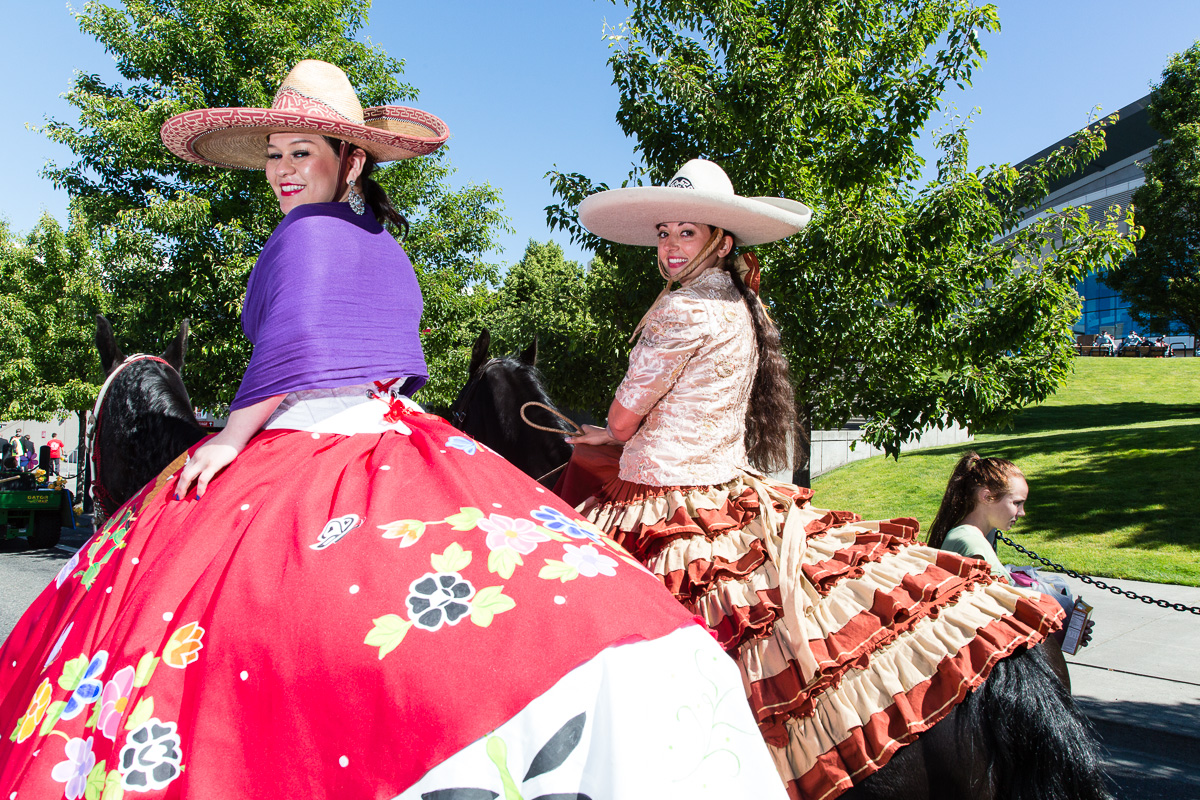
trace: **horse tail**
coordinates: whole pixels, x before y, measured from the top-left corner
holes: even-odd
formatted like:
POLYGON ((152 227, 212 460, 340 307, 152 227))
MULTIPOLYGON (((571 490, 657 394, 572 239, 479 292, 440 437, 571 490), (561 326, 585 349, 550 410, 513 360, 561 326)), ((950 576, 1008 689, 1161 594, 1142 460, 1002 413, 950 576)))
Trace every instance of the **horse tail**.
POLYGON ((990 755, 989 769, 997 798, 1008 800, 1111 800, 1112 796, 1102 766, 1102 752, 1089 723, 1074 702, 1068 689, 1054 672, 1042 647, 1027 649, 998 663, 985 683, 964 700, 960 722, 983 735, 990 755))

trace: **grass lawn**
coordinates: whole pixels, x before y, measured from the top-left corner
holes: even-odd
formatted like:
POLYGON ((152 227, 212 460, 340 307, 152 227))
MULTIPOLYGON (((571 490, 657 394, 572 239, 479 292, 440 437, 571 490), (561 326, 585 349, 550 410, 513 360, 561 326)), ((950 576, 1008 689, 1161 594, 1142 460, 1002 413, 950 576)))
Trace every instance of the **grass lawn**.
MULTIPOLYGON (((877 457, 844 466, 814 480, 815 506, 854 510, 867 519, 913 516, 928 530, 957 457, 967 449, 1011 459, 1026 473, 1031 488, 1025 517, 1012 531, 1023 545, 1073 569, 1092 575, 1200 586, 1200 358, 1152 359, 1078 358, 1074 374, 1053 398, 1020 414, 1013 429, 983 433, 972 443, 902 453, 899 461, 877 457)), ((998 554, 1005 563, 1029 563, 1025 557, 1001 543, 998 554)))

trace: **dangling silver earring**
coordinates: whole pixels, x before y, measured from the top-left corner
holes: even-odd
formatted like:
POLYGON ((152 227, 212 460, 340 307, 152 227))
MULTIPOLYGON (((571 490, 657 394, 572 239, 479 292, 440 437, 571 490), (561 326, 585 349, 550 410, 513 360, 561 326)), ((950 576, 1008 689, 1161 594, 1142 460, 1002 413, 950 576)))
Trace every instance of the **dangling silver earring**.
POLYGON ((358 215, 363 215, 366 209, 366 205, 363 196, 355 190, 355 179, 351 178, 348 182, 349 192, 348 197, 348 201, 352 211, 358 215))

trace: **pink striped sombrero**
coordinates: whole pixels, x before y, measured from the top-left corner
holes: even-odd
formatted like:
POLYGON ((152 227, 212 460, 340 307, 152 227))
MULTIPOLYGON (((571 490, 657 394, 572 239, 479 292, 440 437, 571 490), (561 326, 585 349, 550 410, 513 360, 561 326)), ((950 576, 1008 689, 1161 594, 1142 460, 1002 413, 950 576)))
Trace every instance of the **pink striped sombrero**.
POLYGON ((366 150, 377 162, 401 160, 434 152, 448 139, 449 131, 442 119, 417 109, 399 106, 382 106, 363 109, 347 76, 340 68, 323 61, 305 60, 298 63, 283 80, 270 108, 223 108, 194 110, 173 116, 161 128, 161 138, 170 151, 188 161, 215 166, 246 169, 265 169, 267 137, 276 132, 313 131, 352 143, 366 150))

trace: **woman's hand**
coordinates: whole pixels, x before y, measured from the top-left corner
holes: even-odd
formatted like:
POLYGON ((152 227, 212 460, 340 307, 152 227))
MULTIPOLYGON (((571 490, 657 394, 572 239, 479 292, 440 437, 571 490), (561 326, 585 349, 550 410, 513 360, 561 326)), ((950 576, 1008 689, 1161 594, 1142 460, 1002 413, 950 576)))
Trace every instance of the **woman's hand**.
POLYGON ((583 434, 567 437, 567 441, 572 444, 597 445, 610 445, 623 443, 610 434, 607 428, 603 428, 593 425, 586 424, 582 426, 583 430, 583 434))
POLYGON ((197 500, 202 497, 210 481, 239 455, 253 436, 260 430, 282 400, 285 395, 277 395, 231 412, 224 429, 209 441, 196 450, 180 473, 175 492, 175 500, 184 499, 195 481, 197 500))
POLYGON ((197 449, 181 471, 176 488, 175 499, 181 499, 186 496, 193 482, 195 482, 197 500, 202 497, 210 481, 222 470, 235 459, 244 447, 244 443, 240 446, 221 441, 226 431, 222 431, 211 440, 197 449))

